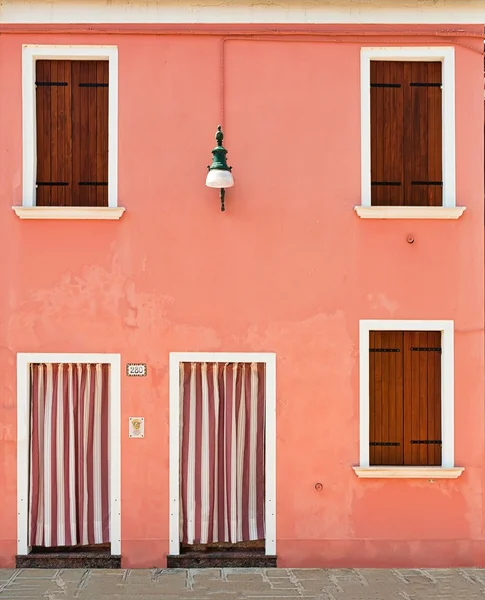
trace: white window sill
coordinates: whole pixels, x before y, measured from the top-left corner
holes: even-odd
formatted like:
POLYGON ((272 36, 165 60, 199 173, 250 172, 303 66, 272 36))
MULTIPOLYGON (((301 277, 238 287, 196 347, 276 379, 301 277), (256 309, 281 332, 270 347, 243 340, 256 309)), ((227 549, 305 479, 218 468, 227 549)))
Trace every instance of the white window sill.
POLYGON ((451 468, 436 466, 431 467, 407 466, 372 466, 366 467, 354 466, 353 470, 359 478, 395 478, 418 479, 456 479, 464 472, 464 467, 451 467, 451 468))
POLYGON ((39 206, 28 207, 20 206, 12 206, 13 210, 20 219, 42 219, 89 220, 119 220, 125 211, 125 207, 63 207, 47 206, 49 207, 39 206))
POLYGON ((457 219, 461 217, 466 209, 464 206, 452 207, 434 206, 430 207, 426 206, 355 206, 354 209, 359 217, 365 219, 457 219))

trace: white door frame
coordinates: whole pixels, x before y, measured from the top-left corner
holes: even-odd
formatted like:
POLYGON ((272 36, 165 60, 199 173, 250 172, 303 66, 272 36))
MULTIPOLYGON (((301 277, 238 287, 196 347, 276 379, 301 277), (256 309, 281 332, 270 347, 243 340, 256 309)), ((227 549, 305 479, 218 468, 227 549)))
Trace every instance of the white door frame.
POLYGON ((209 362, 224 363, 229 362, 264 363, 266 367, 266 377, 265 398, 266 410, 265 445, 266 449, 265 464, 265 555, 276 555, 276 375, 276 355, 272 353, 251 353, 187 352, 175 352, 170 354, 169 378, 170 416, 170 487, 169 551, 170 555, 180 555, 180 400, 179 365, 183 362, 209 362))
POLYGON ((30 364, 35 363, 96 363, 109 364, 111 368, 109 388, 110 392, 109 417, 109 454, 110 486, 110 538, 112 555, 121 555, 121 488, 120 484, 121 478, 120 412, 121 408, 120 398, 121 364, 120 354, 105 354, 95 353, 91 354, 51 353, 17 353, 17 521, 17 555, 27 555, 31 550, 28 544, 29 479, 30 427, 30 364))

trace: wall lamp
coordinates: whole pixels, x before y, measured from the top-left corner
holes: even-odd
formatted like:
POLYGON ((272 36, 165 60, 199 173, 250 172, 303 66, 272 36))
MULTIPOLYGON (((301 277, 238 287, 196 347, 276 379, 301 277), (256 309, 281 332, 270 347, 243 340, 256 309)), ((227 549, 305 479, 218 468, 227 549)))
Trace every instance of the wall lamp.
POLYGON ((215 136, 217 145, 212 151, 212 165, 208 167, 208 172, 206 180, 206 186, 219 189, 220 191, 221 211, 225 211, 225 206, 224 202, 225 196, 225 188, 232 187, 234 184, 234 180, 231 173, 232 167, 227 165, 226 158, 227 150, 221 145, 224 137, 221 126, 219 125, 215 136))

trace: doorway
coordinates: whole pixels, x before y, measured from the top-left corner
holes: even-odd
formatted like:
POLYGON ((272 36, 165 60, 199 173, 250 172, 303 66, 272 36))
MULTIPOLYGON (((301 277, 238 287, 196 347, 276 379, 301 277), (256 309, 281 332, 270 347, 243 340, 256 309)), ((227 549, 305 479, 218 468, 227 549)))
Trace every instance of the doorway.
POLYGON ((120 408, 120 355, 48 354, 18 354, 18 559, 23 558, 23 566, 27 556, 39 563, 44 559, 51 564, 56 557, 89 556, 89 564, 96 564, 96 557, 120 556, 120 476, 120 436, 119 432, 120 408))
POLYGON ((274 354, 173 353, 170 364, 170 472, 172 508, 170 518, 170 556, 206 553, 219 556, 240 553, 275 557, 275 360, 274 354))

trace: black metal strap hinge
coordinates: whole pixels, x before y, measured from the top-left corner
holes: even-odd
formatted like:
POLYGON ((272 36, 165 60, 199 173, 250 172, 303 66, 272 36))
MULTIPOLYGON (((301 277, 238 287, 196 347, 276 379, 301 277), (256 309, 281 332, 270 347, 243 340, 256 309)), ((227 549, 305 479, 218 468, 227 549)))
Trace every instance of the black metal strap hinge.
POLYGON ((421 347, 411 347, 410 349, 411 351, 432 352, 441 352, 442 350, 441 348, 421 347))
POLYGON ((108 88, 110 84, 106 83, 79 83, 79 87, 86 88, 108 88))
POLYGON ((395 83, 371 83, 371 88, 401 88, 401 84, 395 83))
POLYGON ((398 442, 370 442, 370 446, 376 446, 395 447, 400 446, 400 443, 398 442))
POLYGON ((411 181, 412 186, 413 185, 428 186, 442 186, 444 182, 440 181, 411 181))
POLYGON ((416 82, 412 82, 411 81, 410 86, 415 87, 429 87, 440 88, 442 87, 442 83, 432 83, 416 82))
POLYGON ((66 82, 43 82, 37 81, 36 80, 35 85, 39 87, 65 87, 69 84, 66 82))
POLYGON ((411 440, 410 443, 413 444, 423 444, 427 445, 434 444, 442 444, 442 440, 411 440))
POLYGON ((392 352, 390 353, 396 352, 398 352, 402 351, 398 348, 372 348, 368 350, 371 352, 376 352, 381 353, 386 352, 384 353, 392 352))

